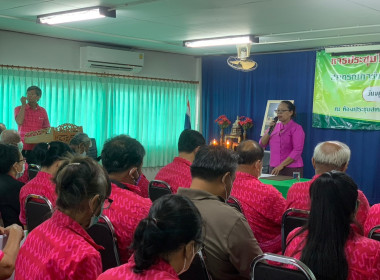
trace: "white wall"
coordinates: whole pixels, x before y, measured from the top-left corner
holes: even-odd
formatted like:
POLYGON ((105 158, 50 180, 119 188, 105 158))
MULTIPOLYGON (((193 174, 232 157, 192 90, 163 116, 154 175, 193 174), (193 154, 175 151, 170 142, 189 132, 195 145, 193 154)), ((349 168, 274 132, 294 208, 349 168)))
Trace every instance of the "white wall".
MULTIPOLYGON (((79 70, 80 60, 80 46, 95 46, 106 47, 101 45, 40 36, 4 31, 0 31, 0 64, 11 65, 73 70, 79 70)), ((142 50, 145 58, 143 70, 135 76, 163 78, 181 80, 199 81, 200 76, 199 71, 200 58, 192 56, 151 51, 142 50)), ((123 72, 123 74, 132 75, 127 72, 123 72)))

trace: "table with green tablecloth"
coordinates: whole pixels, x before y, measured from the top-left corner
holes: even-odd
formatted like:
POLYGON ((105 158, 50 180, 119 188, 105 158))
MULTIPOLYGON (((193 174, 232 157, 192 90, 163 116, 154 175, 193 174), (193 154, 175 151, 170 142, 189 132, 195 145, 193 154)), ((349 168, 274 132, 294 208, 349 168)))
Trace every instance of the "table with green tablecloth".
POLYGON ((283 180, 273 180, 276 178, 281 177, 279 176, 275 176, 271 177, 259 178, 260 181, 265 184, 273 185, 277 190, 281 192, 284 198, 286 198, 289 189, 294 183, 299 182, 305 182, 311 180, 309 179, 301 178, 300 180, 294 179, 290 177, 287 177, 290 179, 288 179, 284 176, 282 176, 285 179, 283 180), (269 178, 274 178, 272 179, 267 179, 269 178))

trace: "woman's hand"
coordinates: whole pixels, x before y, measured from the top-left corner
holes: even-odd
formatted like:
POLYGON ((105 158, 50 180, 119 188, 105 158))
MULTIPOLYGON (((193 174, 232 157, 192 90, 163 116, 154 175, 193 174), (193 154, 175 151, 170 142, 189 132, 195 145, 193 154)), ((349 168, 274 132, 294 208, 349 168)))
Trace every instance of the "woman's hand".
POLYGON ((282 169, 284 169, 284 165, 283 167, 280 163, 280 165, 276 167, 272 170, 271 174, 277 176, 282 169))

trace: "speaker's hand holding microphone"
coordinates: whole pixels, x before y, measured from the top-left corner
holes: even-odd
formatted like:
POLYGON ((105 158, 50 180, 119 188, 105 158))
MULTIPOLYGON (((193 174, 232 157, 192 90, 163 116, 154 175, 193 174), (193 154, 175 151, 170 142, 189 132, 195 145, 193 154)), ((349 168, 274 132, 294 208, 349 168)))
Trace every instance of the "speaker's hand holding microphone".
POLYGON ((268 133, 269 136, 273 131, 277 123, 278 119, 277 115, 271 123, 270 126, 268 133))

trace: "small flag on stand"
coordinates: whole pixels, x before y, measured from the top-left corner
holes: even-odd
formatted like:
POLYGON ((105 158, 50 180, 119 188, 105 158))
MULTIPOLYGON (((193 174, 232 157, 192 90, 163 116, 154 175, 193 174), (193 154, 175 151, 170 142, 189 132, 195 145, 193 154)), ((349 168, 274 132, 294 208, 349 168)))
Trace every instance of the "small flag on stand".
POLYGON ((185 120, 184 129, 191 129, 190 114, 190 104, 188 99, 187 102, 187 108, 185 116, 185 120))

